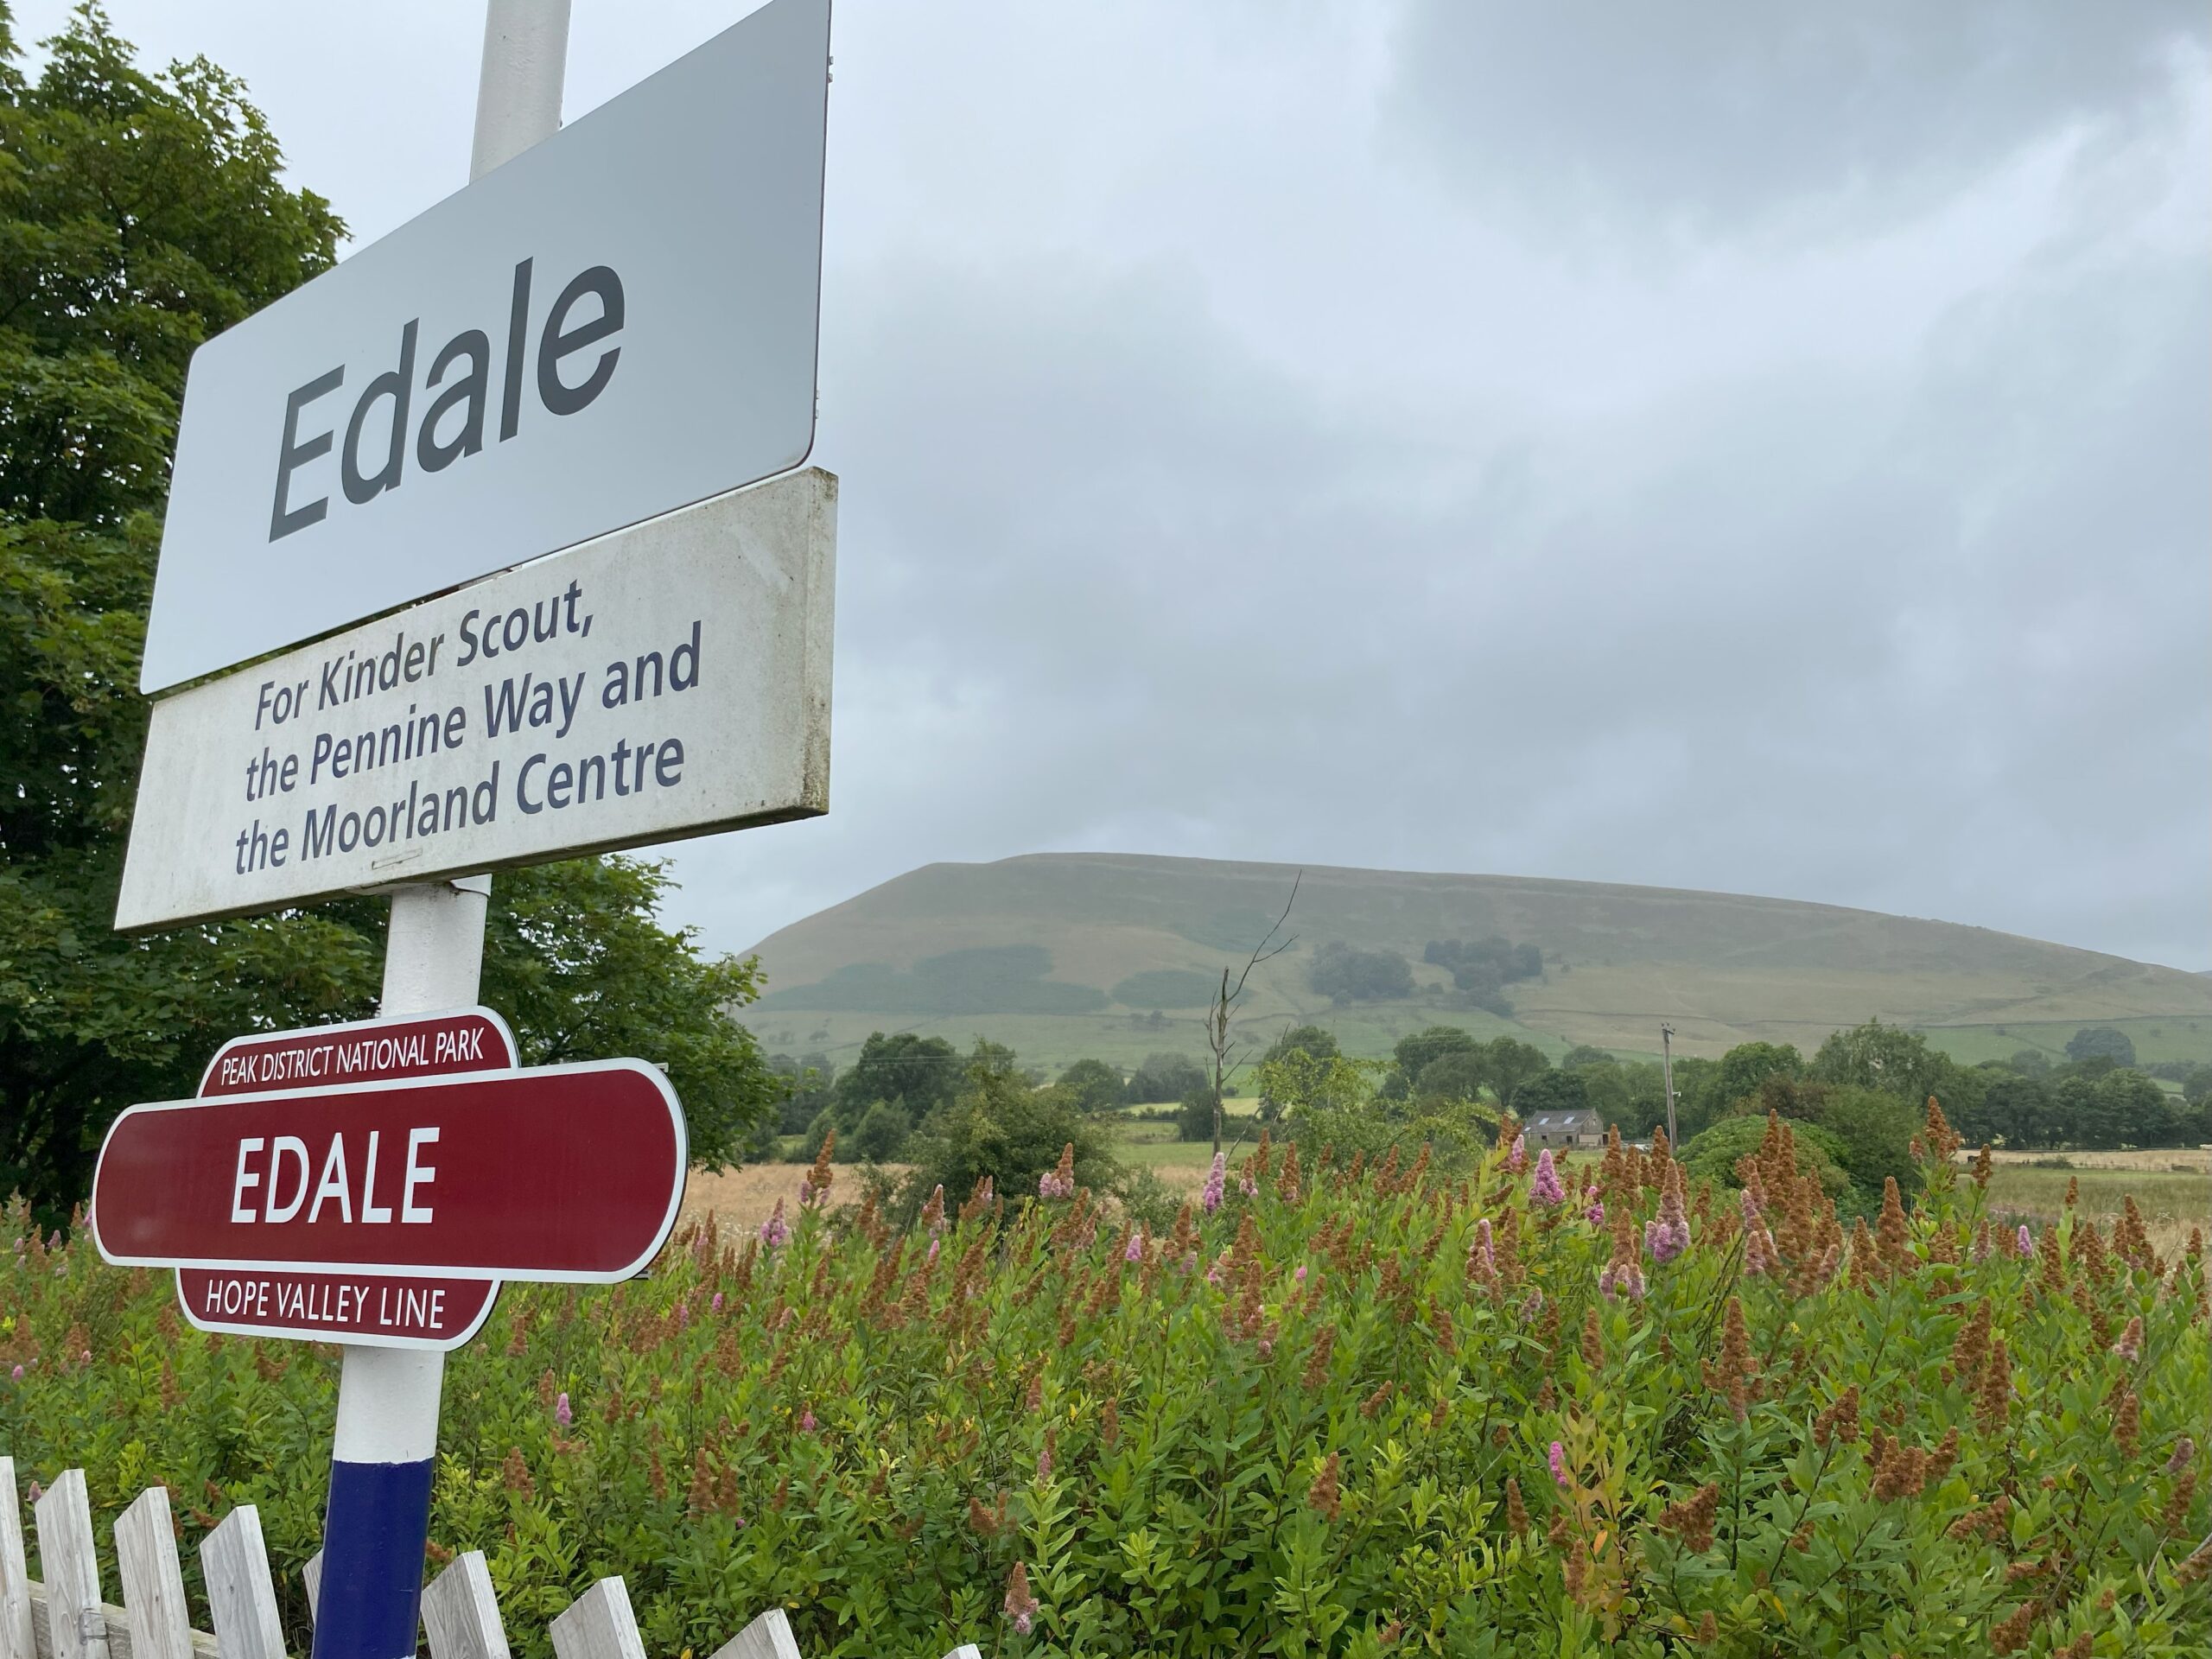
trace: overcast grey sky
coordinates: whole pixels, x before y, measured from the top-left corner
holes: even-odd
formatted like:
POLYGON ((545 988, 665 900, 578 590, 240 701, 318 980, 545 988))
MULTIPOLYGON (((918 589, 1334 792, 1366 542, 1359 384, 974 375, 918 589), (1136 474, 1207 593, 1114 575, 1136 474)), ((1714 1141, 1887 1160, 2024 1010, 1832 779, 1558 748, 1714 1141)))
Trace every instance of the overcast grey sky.
MULTIPOLYGON (((1785 895, 1974 923, 2197 969, 2212 964, 2212 41, 2201 4, 1888 1, 1833 7, 1393 0, 840 0, 830 125, 819 461, 842 476, 832 816, 682 848, 677 915, 729 949, 922 862, 1094 849, 1589 879, 1785 895)), ((274 0, 107 0, 114 23, 155 61, 202 51, 245 78, 306 183, 372 239, 464 181, 481 9, 439 0, 338 8, 274 0)), ((572 119, 753 9, 745 0, 575 0, 567 109, 572 119)), ((22 34, 48 33, 64 7, 23 0, 22 34)))

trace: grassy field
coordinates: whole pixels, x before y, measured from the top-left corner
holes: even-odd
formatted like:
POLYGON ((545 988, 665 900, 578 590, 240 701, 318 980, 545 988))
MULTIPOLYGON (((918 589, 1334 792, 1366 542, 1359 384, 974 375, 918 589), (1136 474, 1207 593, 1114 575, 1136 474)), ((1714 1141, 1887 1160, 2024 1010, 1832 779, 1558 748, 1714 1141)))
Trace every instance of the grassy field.
MULTIPOLYGON (((1927 1029, 1961 1058, 2004 1058, 2023 1046, 2056 1052, 2082 1024, 2112 1023, 2131 1031, 2145 1059, 2212 1058, 2212 978, 1976 928, 1772 899, 1503 877, 1314 868, 1304 872, 1287 929, 1295 944, 1253 976, 1245 1029, 1262 1042, 1287 1024, 1307 1020, 1332 1028, 1348 1052, 1380 1055, 1404 1033, 1439 1020, 1463 1024, 1484 1038, 1510 1030, 1557 1052, 1579 1041, 1634 1055, 1656 1052, 1662 1020, 1674 1023, 1677 1053, 1715 1055, 1745 1039, 1789 1041, 1809 1052, 1832 1030, 1873 1017, 1927 1029), (1445 1007, 1447 976, 1420 960, 1427 940, 1497 935, 1540 948, 1545 976, 1510 988, 1514 1019, 1445 1007), (1332 939, 1403 952, 1414 963, 1417 995, 1407 1001, 1335 1009, 1309 989, 1313 951, 1332 939)), ((1103 855, 1059 855, 922 868, 783 930, 760 944, 770 995, 743 1016, 772 1049, 849 1057, 872 1030, 926 1032, 963 1044, 979 1033, 1011 1045, 1030 1062, 1056 1066, 1085 1054, 1126 1065, 1157 1050, 1198 1052, 1198 1007, 1128 1007, 1115 993, 1237 965, 1280 912, 1300 872, 1292 867, 1103 855), (1027 951, 1028 968, 1011 967, 1007 952, 1027 951)))
MULTIPOLYGON (((1964 1064, 2006 1059, 2024 1049, 2041 1052, 2055 1063, 2066 1059, 2065 1046, 2084 1021, 2060 1020, 1981 1025, 1938 1026, 1923 1027, 1930 1043, 1964 1064)), ((2093 1023, 2112 1026, 2128 1035, 2141 1062, 2185 1061, 2212 1063, 2212 1014, 2202 1017, 2157 1017, 2101 1020, 2093 1023)))
POLYGON ((2184 1243, 2192 1226, 2212 1230, 2212 1152, 2171 1150, 2055 1154, 1998 1154, 1990 1186, 1990 1202, 1994 1211, 2045 1225, 2061 1215, 2069 1185, 2076 1185, 2078 1212, 2107 1224, 2121 1213, 2126 1198, 2132 1195, 2145 1217, 2155 1247, 2163 1254, 2172 1255, 2184 1243))

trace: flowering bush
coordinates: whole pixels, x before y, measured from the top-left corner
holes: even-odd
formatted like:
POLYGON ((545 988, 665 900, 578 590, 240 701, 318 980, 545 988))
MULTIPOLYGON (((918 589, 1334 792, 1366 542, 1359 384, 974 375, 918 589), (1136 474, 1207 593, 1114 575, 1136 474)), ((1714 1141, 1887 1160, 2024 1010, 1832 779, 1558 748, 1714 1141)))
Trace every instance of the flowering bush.
MULTIPOLYGON (((1223 1182, 1217 1211, 1141 1231, 1090 1194, 931 1199, 912 1232, 815 1192, 776 1239, 688 1230, 645 1279, 607 1292, 514 1288, 447 1373, 433 1554, 482 1548, 517 1636, 540 1642, 544 1619, 597 1574, 625 1573, 651 1650, 708 1652, 765 1605, 787 1606, 806 1654, 938 1655, 961 1639, 995 1654, 1433 1653, 2201 1655, 2212 1637, 2212 1517, 2196 1452, 2211 1395, 2202 1242, 2162 1262, 2129 1217, 2108 1234, 2072 1215, 2031 1241, 1990 1228, 1932 1113, 1924 1192, 1846 1232, 1778 1122, 1741 1171, 1742 1196, 1690 1185, 1665 1151, 1553 1161, 1567 1204, 1532 1201, 1533 1167, 1492 1153, 1460 1180, 1432 1179, 1426 1160, 1262 1147, 1223 1182)), ((0 1265, 0 1444, 37 1478, 80 1461, 109 1512, 154 1480, 178 1493, 188 1541, 233 1502, 258 1503, 275 1560, 294 1569, 315 1546, 335 1388, 333 1350, 217 1339, 180 1326, 165 1277, 102 1267, 86 1243, 25 1236, 0 1265)))

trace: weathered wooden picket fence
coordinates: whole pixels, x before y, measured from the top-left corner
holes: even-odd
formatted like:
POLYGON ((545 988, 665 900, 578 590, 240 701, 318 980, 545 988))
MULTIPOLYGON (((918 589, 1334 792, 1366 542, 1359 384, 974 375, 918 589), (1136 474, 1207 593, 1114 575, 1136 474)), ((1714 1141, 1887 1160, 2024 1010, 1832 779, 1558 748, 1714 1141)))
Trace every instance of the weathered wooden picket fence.
MULTIPOLYGON (((271 1575, 255 1507, 243 1504, 226 1516, 199 1546, 213 1634, 192 1629, 167 1489, 157 1486, 143 1491, 115 1522, 115 1548, 124 1601, 120 1607, 104 1602, 87 1490, 81 1470, 68 1470, 40 1494, 32 1508, 44 1582, 30 1580, 14 1459, 0 1455, 0 1659, 287 1659, 271 1575)), ((456 1556, 423 1590, 422 1620, 432 1659, 507 1659, 510 1652, 484 1556, 474 1550, 456 1556)), ((646 1659, 624 1582, 612 1576, 600 1580, 551 1622, 547 1630, 557 1659, 646 1659)), ((762 1614, 717 1650, 712 1659, 801 1659, 785 1612, 777 1608, 762 1614)), ((303 1568, 311 1612, 320 1587, 320 1555, 303 1568)), ((946 1659, 982 1659, 978 1648, 963 1643, 946 1659)))

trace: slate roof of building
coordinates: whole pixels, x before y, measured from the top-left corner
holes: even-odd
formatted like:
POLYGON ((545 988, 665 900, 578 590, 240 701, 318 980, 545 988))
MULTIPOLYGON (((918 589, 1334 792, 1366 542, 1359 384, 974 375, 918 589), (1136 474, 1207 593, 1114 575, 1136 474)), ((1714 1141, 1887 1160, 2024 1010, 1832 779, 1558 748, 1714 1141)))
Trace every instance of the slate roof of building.
POLYGON ((1600 1127, 1601 1121, 1593 1108, 1577 1110, 1538 1112, 1526 1122, 1524 1128, 1540 1130, 1572 1130, 1585 1131, 1600 1127))

